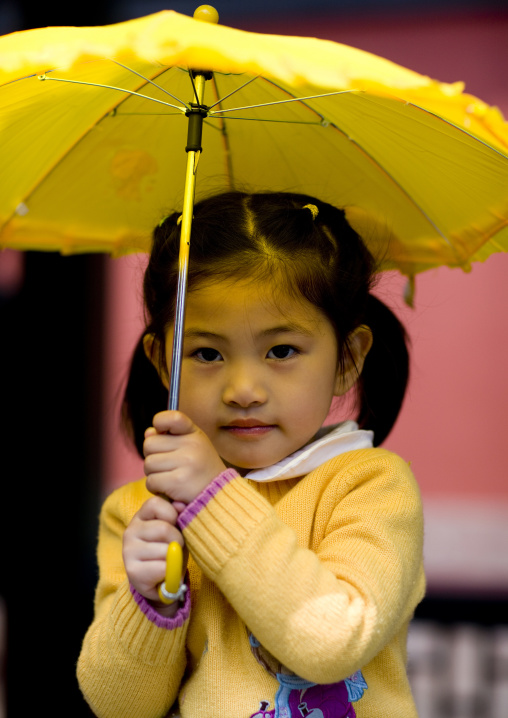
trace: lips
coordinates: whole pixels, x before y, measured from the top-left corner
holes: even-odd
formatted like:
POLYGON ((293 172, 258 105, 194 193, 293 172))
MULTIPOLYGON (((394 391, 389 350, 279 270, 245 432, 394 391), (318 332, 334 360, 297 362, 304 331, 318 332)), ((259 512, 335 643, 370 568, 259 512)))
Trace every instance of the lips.
POLYGON ((229 423, 225 428, 233 428, 237 427, 242 428, 262 427, 271 426, 264 422, 254 418, 247 418, 245 419, 237 419, 229 423))
POLYGON ((221 427, 229 433, 239 437, 255 437, 264 435, 272 431, 275 427, 275 425, 266 423, 258 419, 252 418, 246 419, 237 419, 221 427))

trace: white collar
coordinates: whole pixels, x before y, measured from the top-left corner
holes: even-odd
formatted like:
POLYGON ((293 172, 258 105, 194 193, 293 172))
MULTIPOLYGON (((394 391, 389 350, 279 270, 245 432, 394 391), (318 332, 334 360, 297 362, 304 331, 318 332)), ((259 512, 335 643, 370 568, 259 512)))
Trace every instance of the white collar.
POLYGON ((358 429, 357 423, 353 421, 347 421, 331 427, 325 427, 318 432, 314 441, 275 464, 268 467, 253 470, 246 474, 245 478, 259 482, 265 482, 295 478, 305 475, 322 464, 338 455, 357 449, 369 448, 373 447, 373 431, 358 429))

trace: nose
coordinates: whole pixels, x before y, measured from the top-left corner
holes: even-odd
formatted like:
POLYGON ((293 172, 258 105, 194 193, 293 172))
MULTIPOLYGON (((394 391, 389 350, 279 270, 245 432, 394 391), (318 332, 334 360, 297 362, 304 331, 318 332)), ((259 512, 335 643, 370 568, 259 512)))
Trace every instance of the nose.
POLYGON ((267 390, 258 371, 249 363, 242 363, 231 367, 227 377, 223 392, 223 402, 230 406, 234 406, 245 408, 262 405, 266 402, 268 397, 267 390))

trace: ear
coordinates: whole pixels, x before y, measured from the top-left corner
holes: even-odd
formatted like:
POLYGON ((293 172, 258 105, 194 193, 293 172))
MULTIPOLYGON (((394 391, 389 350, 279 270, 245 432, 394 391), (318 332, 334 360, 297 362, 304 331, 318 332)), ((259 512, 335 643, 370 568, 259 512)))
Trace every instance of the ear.
POLYGON ((143 339, 143 346, 145 354, 156 370, 163 384, 167 388, 169 388, 169 379, 167 369, 165 363, 161 366, 160 359, 160 343, 154 334, 146 334, 143 339))
POLYGON ((347 355, 344 370, 343 372, 337 372, 334 396, 341 396, 347 393, 354 385, 362 372, 365 359, 372 345, 373 339, 371 329, 365 325, 361 325, 354 330, 348 337, 351 355, 347 355))

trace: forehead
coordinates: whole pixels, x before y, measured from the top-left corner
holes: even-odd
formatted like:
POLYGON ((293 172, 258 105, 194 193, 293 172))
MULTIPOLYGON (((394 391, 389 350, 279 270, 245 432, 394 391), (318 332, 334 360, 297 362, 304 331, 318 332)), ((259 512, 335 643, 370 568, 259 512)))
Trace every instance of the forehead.
POLYGON ((210 331, 219 327, 226 329, 230 327, 237 329, 243 325, 254 333, 263 332, 279 326, 306 334, 321 333, 331 328, 331 324, 322 311, 302 297, 295 297, 277 289, 271 282, 241 279, 202 283, 188 293, 186 315, 186 329, 192 329, 196 326, 203 327, 210 331))

